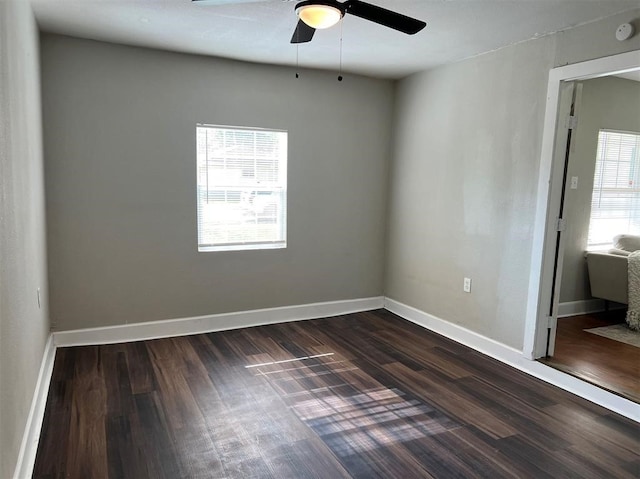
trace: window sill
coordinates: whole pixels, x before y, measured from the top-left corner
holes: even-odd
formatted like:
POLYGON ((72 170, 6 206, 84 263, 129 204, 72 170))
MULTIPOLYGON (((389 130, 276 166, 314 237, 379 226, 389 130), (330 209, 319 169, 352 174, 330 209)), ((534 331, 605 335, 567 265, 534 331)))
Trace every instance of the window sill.
POLYGON ((261 244, 240 244, 230 245, 208 246, 198 246, 198 252, 212 252, 231 251, 254 250, 286 249, 287 246, 286 243, 265 243, 261 244))
POLYGON ((613 248, 613 244, 608 244, 606 245, 599 245, 587 246, 586 251, 587 252, 606 252, 611 249, 613 248))

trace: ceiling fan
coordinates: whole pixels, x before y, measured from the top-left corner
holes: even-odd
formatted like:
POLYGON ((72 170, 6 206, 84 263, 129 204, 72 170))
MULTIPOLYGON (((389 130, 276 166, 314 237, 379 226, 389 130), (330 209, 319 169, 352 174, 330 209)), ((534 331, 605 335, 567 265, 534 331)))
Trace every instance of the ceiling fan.
MULTIPOLYGON (((341 2, 334 0, 304 0, 294 6, 299 19, 291 40, 292 44, 305 43, 311 41, 317 29, 329 28, 339 22, 347 13, 361 18, 411 35, 420 31, 426 26, 425 22, 381 7, 358 0, 348 0, 341 2)), ((246 3, 257 0, 191 0, 204 4, 219 4, 246 3)))

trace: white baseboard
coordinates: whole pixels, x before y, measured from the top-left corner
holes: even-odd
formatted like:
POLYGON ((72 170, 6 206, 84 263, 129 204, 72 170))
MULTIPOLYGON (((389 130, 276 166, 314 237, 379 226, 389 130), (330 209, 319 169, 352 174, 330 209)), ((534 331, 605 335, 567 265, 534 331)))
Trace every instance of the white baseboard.
POLYGON ((211 315, 187 318, 175 319, 76 330, 53 332, 54 344, 58 347, 119 343, 196 334, 287 322, 328 317, 383 308, 384 304, 384 297, 367 298, 317 303, 211 315))
POLYGON ((430 330, 498 360, 505 362, 512 361, 523 355, 521 351, 494 340, 486 337, 463 327, 437 317, 389 298, 385 298, 385 308, 401 317, 430 330))
MULTIPOLYGON (((583 300, 560 303, 558 307, 558 317, 560 318, 605 311, 605 301, 601 299, 590 299, 588 300, 583 300)), ((624 309, 627 305, 610 302, 609 306, 611 310, 624 309)))
POLYGON ((604 407, 619 414, 640 423, 640 404, 628 400, 536 361, 527 359, 522 352, 472 331, 391 299, 385 297, 385 308, 403 318, 491 357, 530 375, 604 407))
POLYGON ((55 352, 56 348, 54 344, 52 335, 49 335, 44 351, 39 373, 21 445, 16 466, 13 477, 15 479, 26 479, 32 476, 45 409, 49 387, 51 379, 55 357, 55 352))

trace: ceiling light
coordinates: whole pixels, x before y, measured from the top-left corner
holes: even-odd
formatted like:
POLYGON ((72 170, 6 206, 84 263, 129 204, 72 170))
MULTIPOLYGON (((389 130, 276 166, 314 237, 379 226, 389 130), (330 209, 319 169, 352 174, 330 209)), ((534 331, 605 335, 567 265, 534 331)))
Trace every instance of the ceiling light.
POLYGON ((323 29, 328 28, 338 23, 343 16, 344 12, 339 3, 329 0, 325 1, 321 0, 311 0, 300 2, 296 7, 296 12, 299 18, 307 25, 315 29, 323 29))

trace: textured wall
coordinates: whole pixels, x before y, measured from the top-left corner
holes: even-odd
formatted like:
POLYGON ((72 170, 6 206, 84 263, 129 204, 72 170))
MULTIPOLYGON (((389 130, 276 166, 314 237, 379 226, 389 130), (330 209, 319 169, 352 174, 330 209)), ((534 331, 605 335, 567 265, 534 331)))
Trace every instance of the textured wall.
POLYGON ((609 18, 557 34, 511 46, 478 57, 411 76, 401 82, 398 89, 391 174, 385 292, 387 296, 518 349, 522 348, 526 308, 542 134, 549 68, 640 48, 640 35, 627 42, 616 42, 614 35, 616 26, 640 17, 640 10, 609 18), (473 278, 472 294, 462 293, 464 276, 473 278))
POLYGON ((612 16, 599 21, 579 26, 559 33, 553 36, 556 42, 554 66, 561 66, 604 57, 631 51, 640 50, 640 8, 612 16), (626 41, 620 42, 615 37, 616 28, 623 23, 632 23, 635 27, 636 34, 626 41))
POLYGON ((552 40, 544 39, 504 49, 466 61, 412 76, 401 83, 398 94, 390 195, 386 295, 394 299, 514 347, 521 347, 527 294, 532 232, 547 75, 553 59, 552 40), (472 278, 472 293, 463 293, 463 277, 472 278))
POLYGON ((13 475, 49 329, 47 310, 47 290, 44 203, 37 29, 30 8, 25 1, 0 1, 0 434, 0 477, 9 479, 13 475), (37 288, 41 289, 42 309, 38 308, 37 288))
POLYGON ((581 105, 578 117, 578 125, 575 131, 575 145, 569 161, 568 177, 578 176, 578 190, 567 189, 565 198, 566 226, 563 271, 560 295, 561 302, 591 299, 588 275, 584 255, 587 245, 591 204, 599 130, 606 129, 640 132, 640 82, 614 77, 606 77, 584 81, 581 105))
POLYGON ((72 329, 382 295, 385 207, 394 83, 349 75, 339 83, 335 74, 304 70, 297 80, 292 69, 257 65, 45 35, 42 40, 44 125, 47 198, 51 316, 55 329, 72 329), (195 129, 197 122, 285 129, 289 131, 288 190, 288 248, 281 250, 198 253, 196 236, 195 129))

